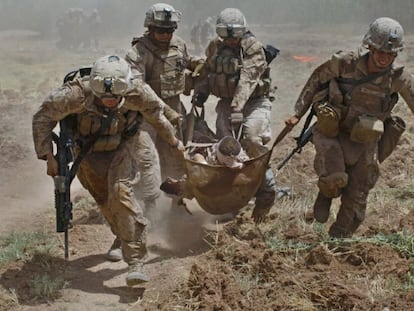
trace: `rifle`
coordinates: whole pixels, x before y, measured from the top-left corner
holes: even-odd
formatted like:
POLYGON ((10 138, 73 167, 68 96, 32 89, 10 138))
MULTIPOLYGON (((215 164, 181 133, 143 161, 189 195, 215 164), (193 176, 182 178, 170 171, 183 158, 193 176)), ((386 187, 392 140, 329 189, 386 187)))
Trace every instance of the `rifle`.
POLYGON ((72 204, 70 196, 70 186, 75 176, 77 167, 74 165, 70 166, 74 159, 73 150, 73 142, 71 137, 68 132, 68 119, 64 119, 59 122, 60 128, 59 136, 53 132, 52 135, 53 140, 57 147, 57 151, 55 157, 58 163, 58 175, 54 177, 55 195, 56 223, 56 232, 64 232, 64 249, 65 259, 68 259, 68 229, 72 227, 72 204))
MULTIPOLYGON (((308 115, 306 119, 300 135, 298 135, 300 136, 295 138, 296 142, 296 146, 282 162, 277 166, 277 170, 279 170, 284 167, 284 166, 292 157, 295 153, 301 153, 303 147, 311 140, 312 134, 312 127, 314 126, 310 126, 310 123, 315 113, 314 109, 312 108, 308 115)), ((290 130, 286 126, 285 128, 279 136, 286 133, 290 130)), ((284 135, 282 138, 283 139, 284 135)))
POLYGON ((54 176, 55 192, 55 204, 56 212, 57 232, 65 232, 65 259, 68 259, 68 231, 72 226, 71 222, 72 218, 72 205, 70 195, 70 187, 82 160, 87 154, 99 137, 110 125, 115 116, 116 110, 111 110, 104 118, 100 128, 97 132, 84 142, 76 158, 74 158, 73 151, 73 141, 69 131, 69 124, 73 124, 73 118, 77 117, 75 115, 71 115, 60 121, 60 130, 59 137, 56 133, 52 133, 53 140, 57 146, 57 152, 55 156, 58 162, 58 176, 54 176))
POLYGON ((284 167, 284 166, 292 157, 295 153, 301 153, 302 149, 310 140, 312 136, 312 127, 309 127, 298 137, 295 138, 297 145, 282 162, 277 166, 277 170, 279 170, 284 167))

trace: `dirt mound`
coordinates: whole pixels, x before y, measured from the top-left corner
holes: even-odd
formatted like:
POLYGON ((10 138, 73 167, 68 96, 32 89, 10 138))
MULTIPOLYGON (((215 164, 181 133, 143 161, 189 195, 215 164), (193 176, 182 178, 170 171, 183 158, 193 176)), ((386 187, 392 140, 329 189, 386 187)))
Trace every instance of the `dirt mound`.
MULTIPOLYGON (((414 306, 411 291, 397 296, 390 296, 386 291, 386 282, 393 279, 403 281, 412 268, 413 260, 403 258, 399 252, 387 246, 364 242, 357 242, 344 246, 337 246, 333 243, 316 243, 306 244, 302 250, 295 249, 278 249, 283 242, 268 240, 260 229, 247 225, 250 221, 242 215, 231 225, 214 237, 215 243, 213 249, 198 259, 191 269, 188 282, 183 284, 178 296, 185 297, 186 305, 201 310, 381 310, 387 306, 393 310, 408 310, 414 306), (240 225, 245 221, 245 230, 240 230, 240 225), (377 288, 372 287, 376 284, 377 288)), ((178 301, 163 306, 164 311, 178 301)))

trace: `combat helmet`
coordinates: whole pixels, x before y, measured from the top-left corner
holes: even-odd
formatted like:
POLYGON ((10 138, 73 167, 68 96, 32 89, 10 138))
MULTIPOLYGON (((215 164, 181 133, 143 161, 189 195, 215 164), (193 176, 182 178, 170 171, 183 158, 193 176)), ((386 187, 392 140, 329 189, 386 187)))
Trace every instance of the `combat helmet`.
POLYGON ((400 51, 404 48, 404 39, 403 41, 404 32, 402 27, 399 22, 391 18, 387 17, 378 18, 370 24, 368 31, 365 35, 362 42, 364 46, 370 46, 381 51, 388 52, 396 53, 400 51))
POLYGON ((246 30, 247 25, 245 17, 239 9, 235 8, 227 8, 219 13, 216 23, 216 32, 219 37, 224 38, 238 38, 242 37, 246 30))
POLYGON ((105 97, 124 96, 129 88, 131 79, 131 72, 130 67, 124 59, 116 55, 107 55, 96 60, 91 70, 89 83, 93 93, 97 96, 101 98, 105 97))
POLYGON ((163 3, 157 3, 152 5, 146 13, 146 16, 144 22, 144 27, 149 27, 172 28, 176 29, 178 24, 181 19, 181 12, 174 9, 171 5, 163 3))

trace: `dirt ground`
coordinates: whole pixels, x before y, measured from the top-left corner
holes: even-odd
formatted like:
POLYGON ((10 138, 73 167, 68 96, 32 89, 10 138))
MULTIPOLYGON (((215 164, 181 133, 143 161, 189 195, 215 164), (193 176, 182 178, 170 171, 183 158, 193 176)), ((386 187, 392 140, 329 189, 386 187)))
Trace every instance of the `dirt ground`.
MULTIPOLYGON (((274 150, 271 164, 280 185, 291 187, 293 195, 280 201, 273 207, 270 218, 261 226, 253 226, 249 206, 232 221, 207 214, 193 201, 189 206, 193 216, 182 210, 170 210, 167 198, 161 199, 156 211, 147 211, 151 222, 149 241, 150 256, 143 270, 152 278, 145 288, 129 288, 125 286, 126 263, 108 263, 103 256, 112 242, 113 236, 98 213, 94 204, 89 202, 74 212, 74 227, 70 232, 70 259, 65 261, 62 254, 53 259, 53 273, 64 276, 67 284, 60 298, 48 302, 31 299, 27 283, 43 272, 37 261, 15 263, 0 270, 0 297, 6 297, 12 288, 18 300, 17 307, 0 298, 0 310, 284 310, 414 310, 414 289, 391 292, 386 285, 390 282, 403 283, 414 271, 414 259, 384 244, 362 240, 344 248, 320 242, 327 230, 305 222, 304 216, 307 205, 316 194, 315 181, 312 165, 313 150, 310 144, 283 169, 277 172, 276 166, 295 145, 293 138, 299 131, 299 127, 274 150), (276 250, 265 243, 265 237, 275 234, 294 247, 276 250), (278 229, 271 228, 272 223, 281 223, 278 229), (300 248, 301 244, 313 247, 300 248)), ((10 31, 0 33, 0 72, 0 165, 2 172, 0 178, 1 235, 15 231, 45 230, 62 241, 62 236, 54 233, 53 184, 45 173, 45 164, 35 158, 31 139, 31 117, 47 93, 59 85, 66 72, 80 65, 88 64, 98 57, 110 53, 124 54, 130 38, 104 38, 100 51, 59 51, 54 46, 54 41, 28 31, 10 31)), ((262 42, 275 44, 282 51, 272 65, 273 82, 277 87, 273 109, 272 128, 275 135, 281 130, 285 118, 291 114, 293 104, 308 76, 315 67, 337 50, 353 50, 359 46, 365 28, 342 26, 340 35, 279 24, 279 33, 264 27, 253 29, 262 42), (298 61, 296 56, 311 57, 309 62, 298 61)), ((414 196, 410 189, 412 180, 414 127, 407 114, 408 128, 396 152, 382 166, 382 174, 376 189, 371 196, 367 219, 356 235, 369 238, 377 234, 396 234, 402 231, 414 233, 414 209, 409 205, 414 196), (391 192, 395 199, 385 199, 382 195, 391 192)), ((414 73, 414 36, 407 36, 407 48, 397 59, 414 73)), ((89 197, 76 181, 73 187, 75 203, 89 197)), ((209 120, 213 119, 214 98, 208 100, 209 120)), ((400 107, 402 114, 408 110, 400 107)))

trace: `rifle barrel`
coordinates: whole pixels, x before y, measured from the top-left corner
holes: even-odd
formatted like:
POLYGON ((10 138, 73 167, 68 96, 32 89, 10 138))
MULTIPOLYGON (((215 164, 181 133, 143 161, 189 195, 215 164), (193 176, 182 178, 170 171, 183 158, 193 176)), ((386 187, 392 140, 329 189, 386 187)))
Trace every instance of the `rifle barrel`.
POLYGON ((292 127, 287 125, 286 125, 279 134, 274 142, 272 146, 272 148, 273 150, 275 146, 282 141, 287 134, 292 130, 292 127))
POLYGON ((300 148, 299 147, 295 147, 297 148, 294 148, 284 160, 277 166, 277 170, 279 170, 285 166, 286 164, 300 148))

